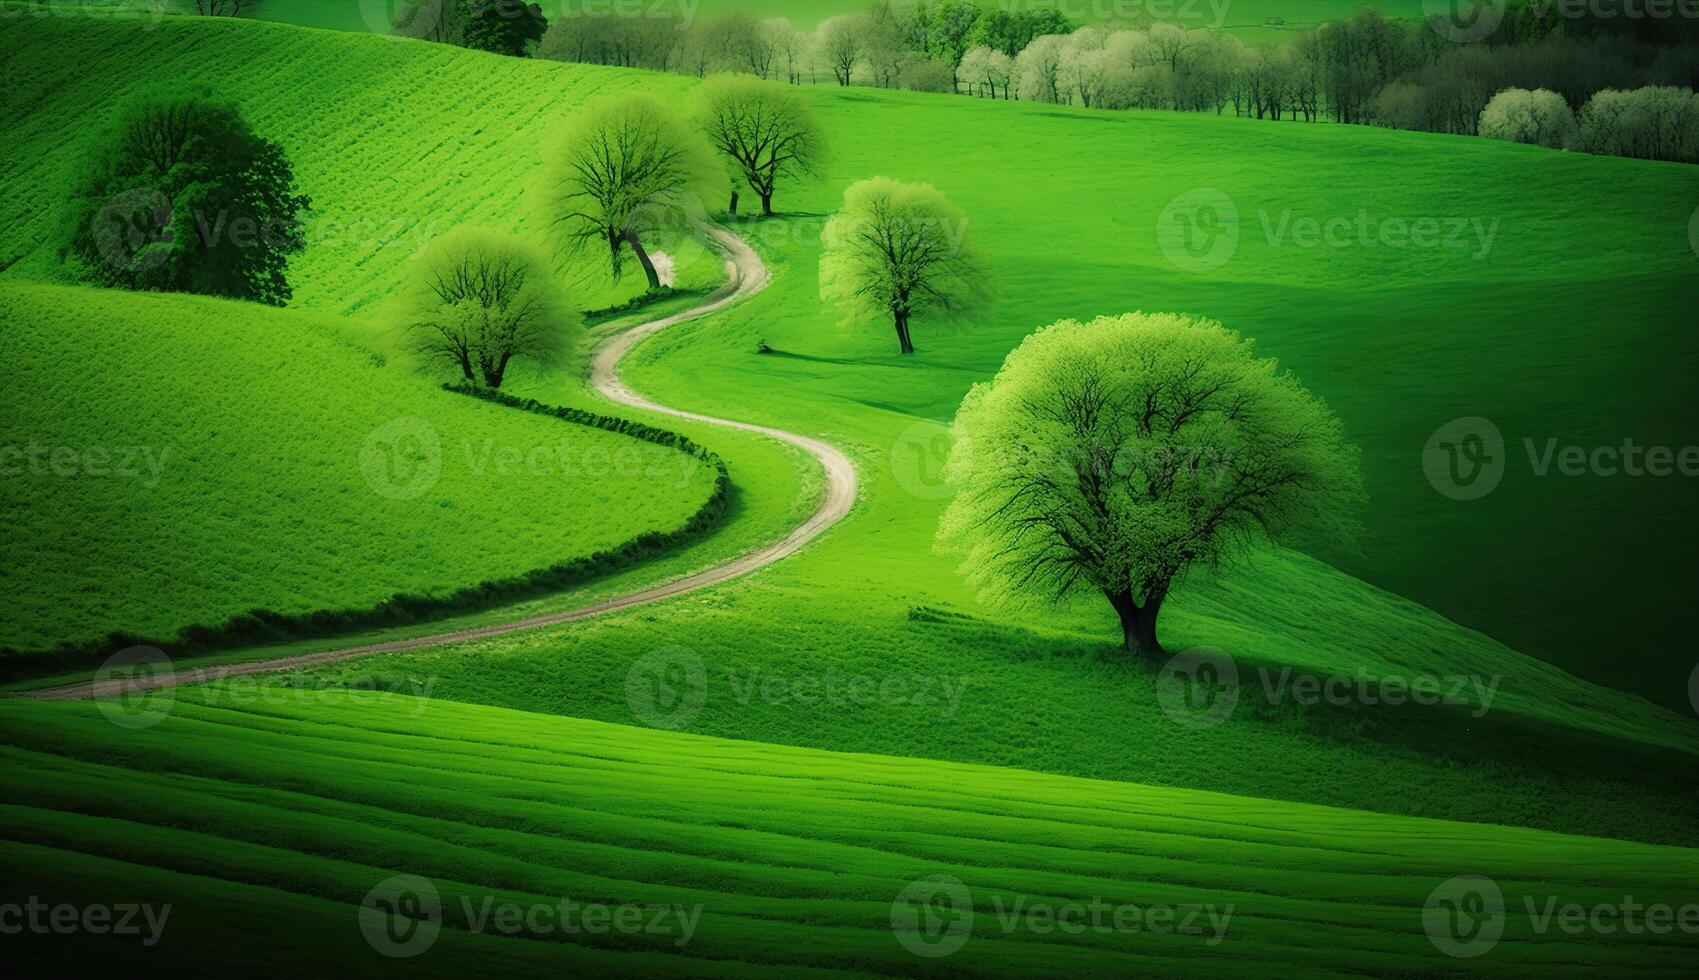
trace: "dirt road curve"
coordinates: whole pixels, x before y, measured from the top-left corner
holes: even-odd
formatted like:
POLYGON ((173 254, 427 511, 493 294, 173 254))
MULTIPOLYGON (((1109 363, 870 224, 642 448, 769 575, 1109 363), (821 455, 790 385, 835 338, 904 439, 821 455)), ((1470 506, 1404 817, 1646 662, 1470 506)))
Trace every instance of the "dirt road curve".
POLYGON ((741 576, 789 557, 848 513, 857 497, 857 477, 847 456, 827 443, 783 430, 711 417, 658 404, 633 392, 618 378, 618 363, 640 340, 661 330, 731 306, 765 289, 770 280, 768 270, 747 244, 727 230, 715 227, 706 230, 726 259, 727 283, 701 304, 666 318, 637 325, 610 338, 593 355, 590 378, 594 388, 617 403, 700 422, 757 433, 801 447, 819 461, 825 470, 825 497, 816 512, 779 542, 688 577, 579 608, 511 622, 391 642, 344 648, 297 656, 156 674, 147 680, 141 677, 89 682, 31 692, 28 696, 44 700, 95 699, 148 688, 197 683, 219 678, 308 667, 369 655, 427 649, 589 618, 675 596, 741 576))

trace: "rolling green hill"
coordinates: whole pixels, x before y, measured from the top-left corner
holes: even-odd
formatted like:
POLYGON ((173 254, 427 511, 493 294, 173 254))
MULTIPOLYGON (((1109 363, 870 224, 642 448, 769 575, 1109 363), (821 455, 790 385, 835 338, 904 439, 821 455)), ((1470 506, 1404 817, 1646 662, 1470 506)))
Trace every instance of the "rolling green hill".
MULTIPOLYGON (((301 952, 262 958, 262 973, 297 957, 381 971, 408 929, 363 933, 359 904, 397 883, 441 909, 439 941, 449 961, 477 954, 525 975, 564 965, 600 973, 672 976, 808 968, 856 975, 1679 975, 1695 956, 1695 938, 1681 933, 1631 942, 1573 936, 1537 922, 1547 904, 1691 903, 1699 864, 1692 851, 1004 770, 778 748, 373 693, 263 693, 247 684, 184 691, 161 724, 127 731, 89 705, 0 705, 0 740, 8 769, 0 837, 11 878, 54 901, 84 894, 120 876, 125 892, 174 908, 145 962, 155 969, 243 962, 251 943, 312 936, 301 952), (1502 893, 1503 938, 1476 959, 1454 960, 1437 950, 1428 931, 1444 924, 1424 911, 1458 874, 1486 875, 1502 893), (644 926, 563 933, 553 912, 562 900, 611 908, 607 921, 644 926), (1105 928, 1056 928, 1053 910, 1082 924, 1092 904, 1105 928), (251 908, 260 920, 253 929, 232 927, 251 908), (620 919, 617 910, 638 905, 652 914, 620 919), (512 919, 494 908, 544 909, 512 919)), ((60 943, 52 960, 62 967, 125 940, 60 943)))
POLYGON ((63 287, 0 284, 0 323, 15 378, 0 394, 0 446, 9 447, 0 501, 11 518, 4 546, 0 645, 27 651, 94 641, 115 631, 166 642, 188 626, 216 626, 256 608, 288 616, 369 609, 397 594, 437 596, 611 551, 644 534, 675 531, 709 503, 718 473, 709 462, 679 450, 579 424, 492 405, 436 389, 424 379, 338 338, 345 328, 333 318, 228 301, 63 287))
MULTIPOLYGON (((156 26, 141 21, 23 17, 0 19, 8 96, 0 105, 0 126, 12 135, 0 157, 0 180, 11 192, 0 237, 0 269, 32 278, 63 276, 56 254, 63 192, 89 141, 98 138, 124 92, 150 82, 190 79, 238 102, 257 133, 283 144, 300 188, 314 204, 306 220, 307 251, 290 262, 293 306, 346 314, 372 311, 401 284, 407 268, 431 238, 462 224, 541 234, 544 223, 531 205, 534 177, 549 137, 584 100, 639 85, 661 95, 684 91, 685 80, 591 71, 391 38, 349 36, 225 18, 166 17, 156 26), (86 58, 117 74, 66 78, 56 67, 86 58), (67 120, 75 120, 74 139, 65 138, 67 120)), ((643 292, 640 274, 610 285, 600 262, 560 264, 571 298, 582 310, 606 308, 643 292)), ((697 288, 719 281, 719 263, 692 242, 679 257, 679 288, 697 288)))
MULTIPOLYGON (((1201 578, 1175 598, 1164 630, 1171 647, 1220 646, 1254 672, 1293 666, 1320 676, 1464 676, 1499 685, 1492 712, 1267 704, 1206 735, 1180 735, 1153 702, 1152 666, 1122 664, 1109 650, 1105 611, 1089 607, 1038 616, 981 610, 931 544, 940 504, 931 438, 971 381, 988 376, 1017 340, 1041 322, 1142 307, 1207 313, 1253 336, 1332 402, 1364 449, 1372 496, 1361 550, 1320 554, 1500 638, 1585 627, 1620 639, 1607 658, 1577 646, 1536 651, 1590 679, 1679 705, 1688 668, 1648 639, 1679 631, 1679 541, 1629 517, 1654 512, 1679 525, 1685 485, 1542 479, 1513 471, 1493 497, 1464 504, 1439 496, 1423 477, 1419 455, 1432 427, 1461 414, 1488 414, 1506 429, 1576 435, 1635 428, 1645 441, 1680 439, 1689 412, 1675 367, 1694 358, 1678 312, 1690 293, 1677 197, 1695 179, 1687 169, 1427 135, 1157 113, 1112 114, 881 92, 812 90, 835 147, 834 169, 820 185, 780 195, 791 217, 738 224, 774 268, 774 287, 731 313, 670 331, 637 352, 637 385, 671 403, 819 434, 853 452, 865 495, 852 519, 808 551, 748 582, 613 620, 369 664, 354 673, 427 670, 447 697, 626 721, 625 671, 651 650, 682 644, 729 670, 818 675, 966 677, 973 686, 959 718, 862 706, 824 716, 801 705, 712 701, 695 725, 712 734, 1005 765, 1453 818, 1527 823, 1574 832, 1692 842, 1692 721, 1575 679, 1309 559, 1274 552, 1214 585, 1201 578), (968 209, 1002 286, 993 313, 963 327, 917 324, 920 356, 899 361, 884 327, 846 328, 819 306, 814 283, 819 225, 848 181, 879 172, 936 182, 968 209), (1304 247, 1264 232, 1284 216, 1322 218, 1364 210, 1378 216, 1476 215, 1497 229, 1490 251, 1304 247), (1199 186, 1217 186, 1240 210, 1238 250, 1225 265, 1202 274, 1175 266, 1157 241, 1156 220, 1169 200, 1199 186), (1554 598, 1583 570, 1562 560, 1606 535, 1621 563, 1602 579, 1624 611, 1609 621, 1554 598), (1598 207, 1553 210, 1544 186, 1595 184, 1598 207), (1568 772, 1549 767, 1553 744, 1589 762, 1568 772), (1626 308, 1605 284, 1625 277, 1640 285, 1626 308), (1591 516, 1555 536, 1543 530, 1578 507, 1591 516), (1603 256, 1578 243, 1616 241, 1603 256), (762 338, 779 354, 752 355, 762 338)), ((647 85, 682 91, 680 78, 505 60, 431 45, 240 24, 169 20, 149 37, 166 65, 200 64, 327 177, 345 172, 314 140, 347 147, 322 119, 345 97, 368 112, 391 101, 468 106, 458 79, 494 72, 496 97, 535 100, 498 128, 474 112, 363 119, 359 152, 390 160, 401 150, 432 162, 415 185, 359 173, 325 183, 325 211, 382 214, 399 198, 522 229, 525 146, 547 130, 552 95, 647 85), (314 57, 349 65, 299 112, 294 105, 314 57), (482 210, 463 203, 496 182, 505 189, 482 210)), ((299 305, 342 311, 380 302, 396 275, 375 246, 344 242, 303 257, 299 305)), ((46 59, 53 44, 123 77, 126 27, 56 23, 27 35, 22 58, 46 59)), ((552 402, 586 402, 577 371, 515 379, 519 390, 552 402)), ((3 240, 22 260, 8 277, 51 273, 36 221, 3 240)), ((729 450, 735 484, 781 486, 782 456, 744 467, 729 450)), ((12 152, 43 167, 64 166, 71 152, 37 138, 12 152)), ((93 106, 99 86, 87 81, 41 98, 93 106)), ((51 207, 43 181, 26 198, 51 207)), ((725 435, 692 435, 721 450, 725 435)))
MULTIPOLYGON (((1517 455, 1493 495, 1454 501, 1431 486, 1421 464, 1429 433, 1455 417, 1492 418, 1518 454, 1522 439, 1679 445, 1694 430, 1692 306, 1699 296, 1686 229, 1699 171, 1445 137, 820 88, 811 91, 835 153, 819 184, 780 194, 781 219, 736 223, 771 265, 773 288, 726 313, 668 330, 638 350, 626 379, 663 403, 820 435, 853 455, 864 491, 852 516, 798 555, 746 579, 595 621, 99 705, 0 702, 0 843, 9 885, 62 902, 169 901, 177 910, 147 972, 280 971, 279 948, 326 972, 445 969, 668 975, 1582 975, 1691 973, 1693 936, 1577 937, 1537 922, 1546 904, 1695 903, 1699 726, 1687 713, 1686 540, 1695 520, 1688 482, 1539 476, 1517 455), (1371 497, 1361 545, 1271 549, 1176 594, 1161 626, 1169 647, 1224 650, 1241 679, 1231 711, 1199 718, 1197 692, 1118 652, 1105 608, 1000 612, 979 606, 932 544, 940 508, 940 423, 1031 329, 1057 319, 1145 308, 1204 313, 1248 334, 1331 402, 1363 449, 1371 497), (898 359, 888 326, 843 326, 817 299, 819 227, 850 181, 877 174, 935 183, 968 211, 1000 286, 992 311, 959 327, 917 322, 918 357, 898 359), (358 904, 394 874, 422 875, 445 902, 444 927, 429 961, 390 960, 363 938, 358 904), (487 905, 561 901, 699 913, 681 933, 565 934, 522 920, 512 937, 471 930, 487 905), (1505 897, 1504 940, 1467 962, 1436 949, 1425 912, 1457 875, 1489 875, 1505 897), (1230 906, 1219 940, 1161 931, 1067 933, 1009 908, 1230 906), (943 960, 912 954, 913 923, 962 923, 963 904, 906 905, 909 885, 939 874, 961 883, 974 914, 964 946, 943 960), (1204 268, 1162 233, 1165 211, 1202 193, 1233 231, 1224 261, 1204 268), (1362 216, 1378 240, 1308 244, 1292 223, 1362 216), (1387 246, 1381 230, 1462 219, 1457 245, 1387 246), (1386 688, 1428 678, 1460 701, 1388 704, 1386 688), (1338 703, 1306 703, 1290 681, 1348 685, 1338 703)), ((53 634, 154 615, 161 631, 285 595, 304 611, 522 571, 684 519, 711 492, 708 468, 693 464, 676 488, 604 471, 588 482, 491 479, 462 447, 627 441, 443 392, 382 356, 394 346, 368 318, 394 291, 418 237, 463 221, 535 232, 526 192, 548 131, 594 94, 643 87, 680 100, 691 83, 674 77, 504 59, 409 41, 170 17, 156 27, 64 18, 0 22, 4 67, 0 313, 18 378, 0 399, 7 425, 53 445, 173 448, 155 486, 38 479, 0 484, 30 521, 7 561, 7 628, 53 634), (51 247, 61 180, 125 88, 164 77, 207 78, 289 149, 325 223, 293 268, 296 310, 66 288, 51 247), (423 418, 442 439, 441 473, 419 499, 392 499, 422 468, 394 418, 423 418)), ((680 429, 729 462, 734 525, 703 548, 723 558, 806 508, 814 487, 787 453, 692 423, 680 429)), ((517 393, 602 410, 576 366, 514 376, 517 393)), ((31 966, 91 964, 114 948, 87 936, 14 954, 31 966)), ((632 290, 562 266, 585 307, 626 299, 632 290)), ((691 290, 712 281, 718 263, 700 247, 675 242, 691 290)))
MULTIPOLYGON (((1021 335, 1058 317, 1172 308, 1215 317, 1254 338, 1332 403, 1364 450, 1371 501, 1361 550, 1318 549, 1346 569, 1574 672, 1670 706, 1683 706, 1693 627, 1680 610, 1693 480, 1542 474, 1536 466, 1548 446, 1687 446, 1697 412, 1683 380, 1699 362, 1683 313, 1699 299, 1686 225, 1699 184, 1693 167, 1563 154, 1496 142, 1328 125, 1286 127, 1189 114, 1117 113, 822 87, 812 90, 837 153, 827 181, 781 197, 780 206, 822 215, 849 181, 876 173, 935 182, 969 211, 1001 283, 1002 303, 972 328, 942 335, 920 324, 921 358, 898 364, 879 330, 848 332, 818 306, 812 281, 817 219, 770 226, 772 259, 787 263, 774 293, 719 324, 678 331, 651 351, 690 350, 688 357, 642 378, 658 394, 689 396, 699 408, 835 432, 882 457, 914 419, 947 419, 971 380, 988 375, 1021 335), (1420 463, 1429 437, 1448 421, 1484 416, 1503 432, 1510 455, 1502 486, 1482 500, 1453 501, 1430 486, 1420 463), (1170 203, 1207 189, 1222 192, 1238 214, 1238 245, 1224 265, 1199 272, 1174 265, 1157 241, 1156 222, 1170 203), (1354 228, 1361 214, 1373 229, 1430 218, 1444 228, 1433 248, 1330 245, 1294 232, 1294 222, 1342 221, 1354 228), (746 354, 759 338, 795 356, 757 359, 746 354), (1583 198, 1554 196, 1557 187, 1587 187, 1583 198)), ((398 40, 325 34, 251 23, 170 18, 153 31, 116 23, 57 20, 3 24, 22 88, 7 123, 17 137, 0 159, 0 178, 16 189, 0 251, 13 276, 53 274, 47 248, 57 178, 77 155, 50 120, 81 117, 89 133, 144 50, 150 71, 198 74, 244 102, 259 128, 286 143, 325 220, 409 230, 470 220, 522 229, 536 221, 522 193, 544 135, 576 99, 634 85, 681 93, 690 83, 671 76, 529 62, 398 40), (77 83, 47 87, 45 66, 66 56, 92 67, 77 83), (313 59, 335 59, 344 69, 325 79, 313 59)), ((325 235, 296 263, 297 305, 349 313, 373 305, 395 286, 405 248, 366 237, 325 235)), ((893 509, 918 512, 895 556, 926 563, 933 502, 891 500, 893 509)), ((929 584, 945 577, 942 563, 904 577, 929 584)), ((698 253, 685 264, 707 278, 715 263, 698 253)))

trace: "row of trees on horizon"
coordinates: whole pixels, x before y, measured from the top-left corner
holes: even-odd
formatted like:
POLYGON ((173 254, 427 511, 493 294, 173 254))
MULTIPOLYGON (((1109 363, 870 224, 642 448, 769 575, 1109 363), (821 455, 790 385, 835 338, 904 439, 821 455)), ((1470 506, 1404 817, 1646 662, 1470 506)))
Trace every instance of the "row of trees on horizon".
POLYGON ((852 84, 1113 109, 1131 108, 1226 113, 1273 121, 1326 121, 1468 135, 1503 135, 1503 126, 1482 130, 1483 113, 1498 94, 1513 89, 1555 92, 1567 102, 1577 136, 1559 144, 1543 138, 1524 141, 1600 153, 1699 162, 1699 25, 1685 20, 1557 15, 1551 5, 1514 0, 1489 35, 1461 44, 1439 22, 1394 20, 1371 11, 1297 32, 1287 42, 1250 47, 1228 32, 1143 20, 1079 26, 1054 9, 1016 11, 983 7, 969 0, 879 1, 866 11, 833 17, 808 33, 783 18, 762 21, 741 13, 688 24, 676 14, 623 17, 575 13, 548 20, 540 6, 517 0, 417 0, 400 8, 397 34, 553 60, 668 71, 696 76, 732 71, 795 84, 852 84), (1590 114, 1587 105, 1603 91, 1613 94, 1590 114))

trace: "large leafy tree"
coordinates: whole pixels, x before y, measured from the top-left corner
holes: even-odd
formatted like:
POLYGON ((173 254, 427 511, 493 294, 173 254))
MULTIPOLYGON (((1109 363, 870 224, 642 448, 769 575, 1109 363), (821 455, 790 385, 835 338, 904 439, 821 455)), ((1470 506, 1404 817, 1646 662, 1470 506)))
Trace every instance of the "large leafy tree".
POLYGON ((660 286, 659 275, 643 243, 644 233, 656 231, 684 233, 707 212, 702 200, 724 186, 725 173, 704 137, 682 124, 654 98, 636 93, 602 98, 575 115, 556 145, 545 183, 551 219, 572 249, 605 248, 616 280, 623 272, 626 249, 637 257, 652 289, 660 286))
POLYGON ((288 257, 306 247, 302 219, 311 202, 297 192, 291 167, 280 145, 256 135, 233 103, 213 98, 207 90, 149 88, 120 106, 115 123, 95 144, 85 170, 73 185, 63 255, 76 259, 85 278, 103 285, 145 290, 200 293, 284 305, 292 295, 286 276, 288 257))
POLYGON ((1104 597, 1120 617, 1125 648, 1136 655, 1159 653, 1156 620, 1170 591, 1196 566, 1216 566, 1259 543, 1304 534, 1341 538, 1353 532, 1351 513, 1362 495, 1356 451, 1328 407, 1270 359, 1257 359, 1249 342, 1214 322, 1180 315, 1138 313, 1086 322, 1063 321, 1038 331, 1010 354, 994 380, 974 386, 960 407, 946 478, 957 491, 938 529, 940 548, 963 556, 962 570, 988 601, 1059 600, 1088 593, 1104 597))
POLYGON ((460 228, 434 241, 411 271, 414 278, 402 314, 402 328, 428 362, 452 365, 467 380, 499 389, 514 358, 529 358, 548 363, 570 347, 581 327, 581 318, 566 300, 549 266, 533 248, 517 237, 477 228, 460 228))
POLYGON ((1010 58, 1015 58, 1036 38, 1048 35, 1065 35, 1073 32, 1074 24, 1058 10, 1046 8, 1032 11, 989 10, 976 20, 964 39, 966 46, 983 45, 1002 52, 1010 58))
POLYGON ((979 254, 967 237, 968 218, 931 185, 902 183, 885 177, 858 182, 846 189, 843 209, 827 223, 820 267, 821 297, 840 306, 853 319, 888 315, 893 321, 901 354, 914 353, 910 320, 916 313, 933 312, 956 317, 977 307, 988 293, 987 272, 979 254))
MULTIPOLYGON (((773 215, 772 202, 778 182, 817 173, 824 156, 824 138, 807 100, 794 87, 745 75, 716 75, 705 80, 698 88, 700 120, 710 143, 723 154, 761 200, 763 215, 773 215)), ((730 211, 735 215, 737 198, 734 192, 730 211)))

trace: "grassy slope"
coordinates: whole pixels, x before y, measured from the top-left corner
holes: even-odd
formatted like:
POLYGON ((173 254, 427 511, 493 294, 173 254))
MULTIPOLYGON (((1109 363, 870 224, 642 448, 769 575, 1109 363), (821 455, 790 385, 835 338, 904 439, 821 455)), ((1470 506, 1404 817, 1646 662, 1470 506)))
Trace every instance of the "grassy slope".
POLYGON ((1523 902, 1691 902, 1696 852, 1503 828, 1471 826, 1005 770, 754 745, 371 693, 268 699, 246 684, 189 691, 158 727, 125 731, 104 722, 94 705, 0 705, 7 766, 28 778, 4 782, 2 844, 12 878, 51 900, 87 893, 116 875, 142 900, 179 905, 148 965, 224 963, 255 940, 249 929, 214 930, 237 909, 258 907, 267 945, 283 923, 315 938, 305 960, 335 955, 339 968, 382 962, 360 942, 355 906, 371 887, 398 872, 428 877, 443 897, 445 952, 457 959, 478 948, 529 974, 541 966, 528 946, 604 971, 668 975, 718 968, 829 968, 890 975, 1125 975, 1129 970, 1178 975, 1595 975, 1602 969, 1676 975, 1692 964, 1692 936, 1642 937, 1630 944, 1534 932, 1523 902), (582 939, 525 930, 511 940, 470 934, 462 900, 554 904, 564 896, 583 902, 701 906, 696 934, 682 947, 665 935, 616 935, 582 939), (1080 901, 1232 907, 1221 942, 1148 932, 1074 935, 1000 926, 995 910, 1022 899, 1029 904, 1080 901), (1439 955, 1423 933, 1422 905, 1437 884, 1464 872, 1493 877, 1507 898, 1505 938, 1490 954, 1465 964, 1439 955), (961 879, 973 900, 972 938, 948 960, 925 961, 907 954, 891 933, 893 899, 914 879, 941 872, 961 879))
MULTIPOLYGON (((329 318, 230 302, 47 286, 0 285, 0 316, 17 382, 0 393, 0 445, 109 449, 115 467, 125 447, 144 447, 160 468, 131 477, 30 472, 0 481, 0 504, 17 519, 5 537, 0 644, 31 651, 122 630, 164 640, 189 624, 215 625, 255 607, 288 614, 370 607, 396 593, 432 594, 523 573, 616 547, 643 532, 678 528, 707 501, 715 481, 712 467, 684 453, 573 423, 513 411, 437 390, 399 365, 380 366, 367 352, 336 339, 339 326, 329 318), (378 491, 407 481, 369 472, 363 454, 396 418, 417 420, 438 438, 439 476, 418 495, 401 500, 378 491)), ((421 468, 430 466, 427 448, 407 450, 421 468)))
MULTIPOLYGON (((62 188, 129 88, 160 79, 192 79, 239 103, 256 131, 281 143, 291 159, 299 188, 313 199, 306 252, 291 262, 292 306, 341 313, 371 312, 393 292, 427 240, 463 223, 540 235, 546 230, 532 205, 533 177, 551 135, 576 106, 595 96, 639 86, 663 96, 684 90, 686 82, 531 62, 393 38, 362 38, 358 56, 349 58, 344 35, 227 19, 167 17, 158 26, 76 18, 33 19, 0 19, 0 42, 13 54, 4 65, 7 99, 0 103, 0 126, 11 135, 0 157, 0 180, 10 191, 0 229, 0 267, 29 277, 61 276, 55 253, 62 188), (112 74, 65 76, 64 63, 100 63, 112 74), (65 139, 65 121, 76 120, 76 139, 65 139)), ((611 306, 641 291, 641 275, 612 286, 598 263, 562 267, 577 305, 588 310, 611 306)), ((719 262, 694 246, 680 273, 679 287, 700 287, 718 282, 719 262)))
MULTIPOLYGON (((1535 475, 1522 442, 1687 447, 1699 429, 1699 406, 1686 379, 1699 369, 1699 340, 1689 326, 1699 287, 1686 226, 1699 192, 1699 168, 1558 153, 1480 140, 1334 126, 1286 126, 1188 114, 1100 112, 877 92, 814 92, 836 155, 827 180, 779 198, 782 208, 815 214, 833 210, 846 183, 876 174, 934 182, 969 213, 1001 290, 999 305, 964 328, 917 324, 918 358, 900 361, 888 327, 843 328, 819 304, 814 284, 818 222, 799 218, 769 235, 785 265, 773 292, 723 323, 675 332, 638 353, 655 363, 632 374, 649 391, 716 411, 829 432, 868 451, 870 468, 888 472, 899 435, 916 419, 948 419, 968 385, 993 373, 1009 348, 1038 324, 1142 308, 1207 314, 1250 336, 1333 405, 1362 449, 1370 501, 1360 549, 1317 548, 1342 568, 1585 677, 1685 711, 1696 629, 1687 608, 1690 539, 1699 531, 1693 479, 1535 475), (1498 225, 1491 250, 1299 247, 1264 233, 1290 217, 1355 222, 1360 211, 1378 218, 1460 217, 1498 225), (1458 416, 1486 416, 1503 430, 1510 457, 1502 485, 1487 498, 1462 503, 1439 495, 1424 477, 1420 457, 1431 432, 1458 416), (1242 236, 1231 262, 1207 273, 1186 272, 1167 261, 1156 239, 1157 217, 1174 197, 1199 188, 1218 188, 1236 203, 1242 236), (793 357, 749 357, 757 337, 793 357)), ((947 588, 948 563, 924 556, 939 504, 871 490, 873 528, 804 560, 855 565, 910 605, 947 588)))
MULTIPOLYGON (((1167 624, 1171 643, 1223 646, 1254 667, 1297 663, 1319 673, 1469 673, 1500 680, 1499 706, 1483 721, 1464 711, 1259 707, 1204 735, 1179 734, 1156 707, 1148 669, 1121 664, 1097 638, 1106 624, 1095 609, 1045 619, 979 611, 929 545, 939 503, 909 497, 893 474, 899 435, 917 418, 946 418, 969 382, 990 372, 1019 334, 1045 319, 1146 305, 1144 291, 1190 290, 1181 306, 1232 317, 1232 308, 1256 309, 1272 331, 1286 288, 1266 284, 1271 268, 1339 287, 1367 274, 1444 276, 1450 258, 1421 255, 1366 271, 1364 256, 1285 255, 1247 240, 1226 281, 1190 278, 1162 265, 1148 234, 1161 199, 1196 176, 1175 177, 1164 164, 1249 147, 1248 162, 1207 176, 1264 192, 1276 185, 1308 214, 1329 199, 1293 183, 1299 162, 1316 154, 1397 158, 1415 165, 1392 191, 1366 176, 1338 178, 1395 213, 1433 214, 1455 202, 1434 192, 1439 170, 1460 158, 1480 181, 1507 159, 1529 167, 1619 172, 1617 211, 1575 218, 1574 236, 1635 233, 1625 247, 1660 255, 1659 194, 1671 171, 1627 162, 1566 158, 1489 144, 1323 127, 1278 128, 1163 114, 1115 116, 862 92, 819 94, 840 162, 822 188, 780 203, 822 213, 848 179, 880 170, 939 180, 975 213, 1007 286, 995 317, 964 332, 921 328, 922 356, 905 365, 889 355, 884 329, 841 329, 817 308, 813 284, 815 224, 804 219, 741 228, 764 245, 778 276, 773 290, 743 310, 671 333, 641 352, 655 364, 637 373, 644 387, 678 402, 823 433, 858 455, 867 491, 851 523, 808 553, 745 584, 599 623, 354 668, 354 674, 424 671, 450 696, 626 721, 625 670, 648 650, 684 642, 745 681, 757 670, 792 679, 823 675, 963 677, 972 685, 958 715, 873 705, 822 712, 796 704, 738 703, 723 677, 696 730, 820 746, 924 755, 1436 815, 1667 840, 1692 840, 1692 724, 1527 661, 1501 646, 1303 558, 1278 554, 1216 587, 1201 583, 1178 601, 1167 624), (1070 197, 1029 175, 1056 168, 1063 179, 1108 188, 1117 205, 1070 197), (1017 156, 1017 146, 1049 146, 1062 136, 1091 151, 1056 160, 1017 156), (1554 743, 1588 764, 1557 771, 1549 764, 1554 743), (749 351, 762 336, 792 355, 757 359, 749 351), (914 617, 919 605, 956 610, 963 618, 914 617), (973 158, 946 151, 949 139, 967 142, 973 158), (912 160, 892 160, 891 145, 912 150, 912 160), (952 125, 926 125, 948 111, 952 125)), ((247 25, 252 36, 217 25, 167 22, 163 51, 197 48, 174 35, 216 36, 245 57, 248 75, 297 74, 308 42, 343 63, 388 65, 420 105, 452 100, 468 64, 509 71, 511 64, 464 52, 247 25), (435 72, 406 70, 408 51, 435 72)), ((1340 404, 1378 333, 1335 331, 1338 351, 1312 341, 1304 376, 1340 404)), ((463 164, 486 176, 500 172, 506 127, 467 140, 453 118, 427 116, 440 145, 466 145, 463 164)), ((545 94, 558 78, 583 88, 679 81, 604 70, 518 65, 536 76, 520 90, 545 94)), ((121 35, 85 28, 53 36, 97 66, 124 59, 121 35)), ((383 288, 388 267, 355 259, 348 289, 363 295, 383 288)), ((282 123, 308 117, 278 110, 270 87, 246 88, 253 111, 282 123)), ((516 382, 555 400, 571 400, 569 376, 516 382)), ((733 479, 783 481, 771 451, 733 479)), ((1359 324, 1366 298, 1337 287, 1324 294, 1359 324)), ((397 185, 366 180, 364 208, 382 212, 397 185)), ((431 193, 452 210, 451 195, 482 182, 444 182, 431 193)), ((1375 394, 1411 380, 1390 371, 1371 379, 1375 394)), ((750 495, 772 517, 796 500, 750 495)), ((1375 472, 1392 481, 1397 451, 1386 449, 1375 472)), ((1430 540, 1455 510, 1418 528, 1430 540)), ((1571 260, 1552 275, 1586 273, 1587 263, 1571 260)), ((1372 310, 1379 319, 1401 314, 1389 300, 1372 310)), ((1537 213, 1539 201, 1514 199, 1522 216, 1537 213)), ((206 71, 237 78, 216 58, 206 71)), ((361 96, 377 105, 388 87, 361 96)))

